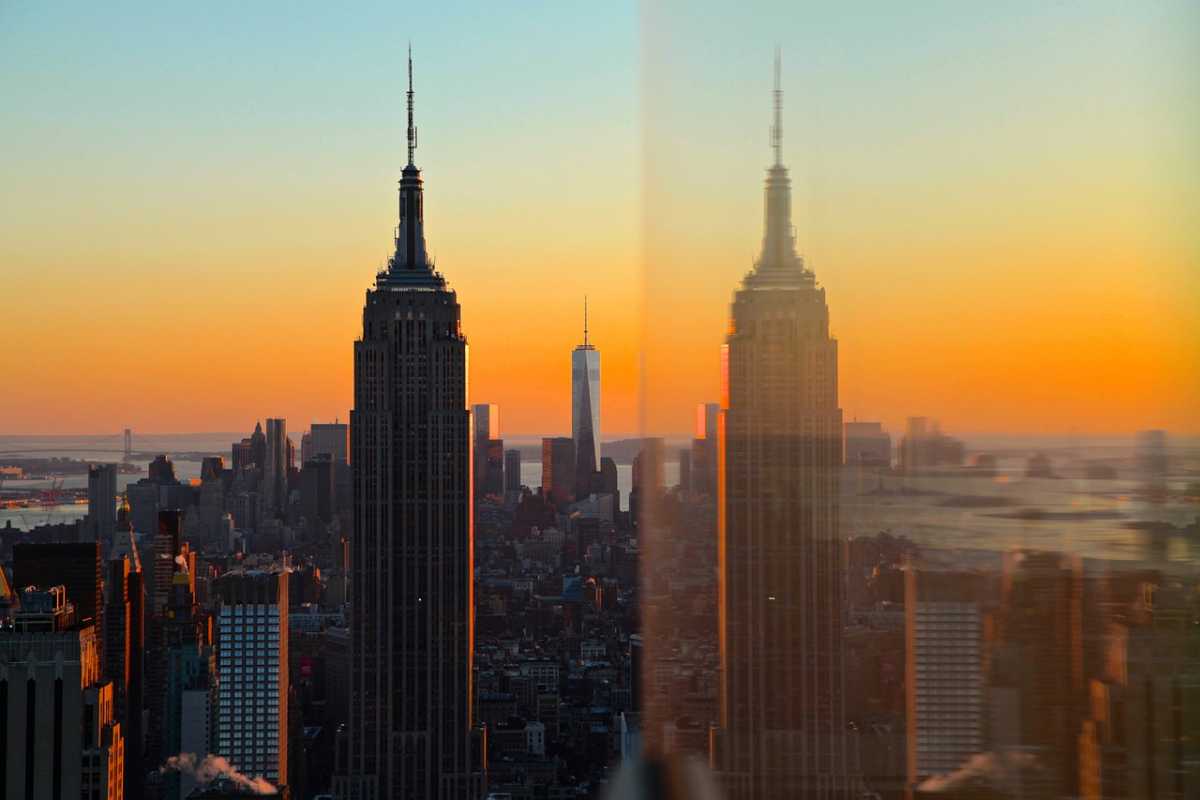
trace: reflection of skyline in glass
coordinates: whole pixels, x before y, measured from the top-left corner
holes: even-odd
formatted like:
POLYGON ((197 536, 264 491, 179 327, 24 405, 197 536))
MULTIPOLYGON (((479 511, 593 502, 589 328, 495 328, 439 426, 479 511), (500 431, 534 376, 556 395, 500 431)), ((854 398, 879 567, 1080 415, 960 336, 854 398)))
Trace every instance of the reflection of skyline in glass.
POLYGON ((764 229, 761 255, 734 295, 724 358, 726 407, 720 424, 723 465, 718 507, 719 635, 721 650, 720 714, 711 757, 731 800, 806 797, 846 798, 851 795, 855 755, 845 731, 843 566, 838 517, 842 422, 837 387, 837 342, 831 338, 824 292, 796 252, 792 231, 789 176, 781 160, 782 93, 777 55, 772 136, 774 162, 768 170, 764 201, 764 229))

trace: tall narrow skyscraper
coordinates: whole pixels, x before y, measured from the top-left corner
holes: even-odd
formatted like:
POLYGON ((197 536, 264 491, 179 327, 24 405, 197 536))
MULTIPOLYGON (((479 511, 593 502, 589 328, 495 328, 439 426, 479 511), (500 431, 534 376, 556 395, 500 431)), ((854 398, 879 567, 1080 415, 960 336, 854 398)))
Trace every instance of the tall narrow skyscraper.
POLYGON ((600 470, 601 451, 600 446, 600 352, 589 342, 588 329, 587 302, 585 297, 584 308, 583 341, 572 351, 572 438, 574 442, 576 465, 575 497, 584 498, 591 492, 592 476, 600 470))
POLYGON ((90 529, 88 533, 101 543, 103 548, 110 547, 116 528, 116 497, 117 473, 116 464, 94 464, 89 467, 88 476, 88 507, 87 522, 90 529))
POLYGON ((723 485, 721 489, 719 534, 721 683, 720 728, 714 738, 716 763, 728 795, 732 800, 812 797, 848 797, 852 762, 844 725, 843 658, 843 582, 838 527, 841 418, 837 389, 837 342, 831 338, 825 294, 796 252, 790 213, 790 181, 781 157, 781 93, 777 58, 772 166, 767 170, 763 253, 734 296, 724 361, 723 485))
POLYGON ((489 442, 500 439, 500 415, 498 405, 488 403, 471 405, 472 421, 472 452, 474 480, 474 494, 477 499, 495 491, 495 487, 489 486, 488 459, 489 442))
POLYGON ((409 59, 408 162, 401 175, 395 252, 366 295, 362 336, 354 345, 355 393, 351 422, 351 456, 353 483, 351 708, 347 747, 348 762, 339 768, 338 796, 365 800, 473 798, 482 792, 482 776, 476 767, 472 707, 473 637, 473 536, 471 482, 471 427, 466 395, 467 349, 456 295, 427 256, 423 227, 422 177, 413 159, 417 138, 412 116, 412 65, 409 59))
POLYGON ((286 420, 281 418, 267 418, 265 462, 263 481, 263 495, 265 499, 266 509, 269 515, 279 515, 286 511, 288 491, 287 474, 288 470, 286 420))

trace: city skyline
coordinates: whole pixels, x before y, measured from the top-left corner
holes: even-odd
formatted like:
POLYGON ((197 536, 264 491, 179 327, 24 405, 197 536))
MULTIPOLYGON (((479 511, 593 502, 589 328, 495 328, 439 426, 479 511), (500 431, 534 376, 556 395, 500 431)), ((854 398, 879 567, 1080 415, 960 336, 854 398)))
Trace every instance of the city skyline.
POLYGON ((9 351, 0 406, 0 786, 3 797, 165 800, 260 796, 299 800, 612 800, 642 796, 754 800, 1190 797, 1200 792, 1200 342, 1194 173, 1200 106, 1177 70, 1200 54, 1181 32, 1200 12, 1177 0, 1138 10, 1112 0, 1023 9, 873 2, 852 9, 769 0, 755 9, 648 0, 602 12, 554 7, 526 14, 465 2, 458 9, 192 8, 0 8, 0 97, 14 88, 14 126, 0 126, 0 187, 0 247, 9 351), (159 433, 195 421, 227 432, 159 433), (120 432, 69 436, 72 425, 120 432))
MULTIPOLYGON (((662 2, 582 21, 568 12, 547 13, 534 28, 487 13, 459 31, 480 50, 457 63, 434 45, 448 21, 420 17, 408 23, 419 55, 427 40, 432 89, 457 98, 423 122, 439 180, 428 201, 437 221, 438 258, 469 265, 457 279, 472 340, 470 394, 504 406, 509 435, 546 435, 570 430, 560 347, 577 338, 577 299, 586 291, 606 362, 602 415, 611 434, 686 433, 693 404, 716 395, 720 370, 714 353, 730 285, 749 268, 758 220, 753 196, 732 177, 763 165, 750 143, 764 133, 755 81, 781 39, 788 83, 797 86, 787 158, 796 169, 799 249, 824 267, 842 353, 845 418, 878 420, 898 431, 907 415, 930 414, 956 431, 1103 434, 1155 427, 1195 434, 1200 332, 1186 300, 1196 294, 1194 235, 1186 227, 1197 200, 1180 178, 1193 166, 1194 105, 1175 76, 1196 58, 1179 36, 1197 12, 1169 4, 1142 16, 1113 5, 1045 10, 1033 21, 999 9, 975 21, 949 9, 923 10, 908 25, 928 25, 922 52, 884 31, 888 14, 853 35, 850 16, 815 10, 807 28, 770 5, 743 30, 745 46, 719 62, 699 59, 695 44, 730 12, 713 13, 671 30, 676 9, 662 2), (1069 40, 1025 38, 1030 71, 1007 71, 1004 52, 1036 23, 1052 31, 1077 23, 1083 32, 1069 40), (543 167, 502 202, 479 186, 504 185, 508 165, 536 161, 543 167), (508 60, 487 27, 537 43, 536 59, 508 60), (688 309, 665 329, 650 317, 660 296, 688 309), (936 83, 941 63, 971 53, 959 80, 936 83), (872 48, 860 64, 836 50, 837 43, 872 48), (488 125, 464 126, 457 115, 471 103, 488 125), (980 95, 1022 111, 998 118, 980 95), (507 380, 514 346, 526 381, 507 380), (536 332, 504 324, 536 313, 536 332), (912 73, 911 82, 881 78, 899 66, 912 73), (1111 30, 1135 30, 1141 35, 1114 40, 1111 30), (676 237, 685 222, 702 234, 676 237), (663 196, 685 187, 686 201, 663 196)), ((283 22, 287 33, 312 44, 327 72, 278 52, 248 59, 226 35, 231 21, 163 11, 143 22, 160 34, 85 75, 129 19, 6 10, 15 39, 0 57, 17 114, 0 142, 19 156, 6 165, 0 247, 6 284, 45 303, 7 309, 19 359, 0 407, 3 433, 83 434, 129 426, 148 432, 238 430, 263 407, 292 420, 345 418, 351 401, 344 342, 353 336, 358 264, 382 261, 383 184, 399 167, 397 48, 350 46, 390 34, 382 8, 315 34, 327 17, 312 7, 283 22), (62 370, 88 340, 82 321, 117 317, 108 349, 62 370), (35 48, 58 37, 77 43, 73 60, 39 71, 35 48), (374 77, 346 94, 332 94, 334 82, 355 73, 374 77), (174 94, 155 76, 137 77, 148 60, 179 82, 174 94), (191 365, 184 394, 165 378, 180 363, 191 365), (327 378, 298 392, 297 376, 312 368, 327 378), (118 96, 101 79, 133 87, 118 96), (162 301, 185 291, 188 305, 162 301), (71 400, 86 385, 90 403, 71 400), (229 279, 242 291, 217 291, 229 279)), ((253 12, 239 21, 247 36, 281 20, 253 12)))

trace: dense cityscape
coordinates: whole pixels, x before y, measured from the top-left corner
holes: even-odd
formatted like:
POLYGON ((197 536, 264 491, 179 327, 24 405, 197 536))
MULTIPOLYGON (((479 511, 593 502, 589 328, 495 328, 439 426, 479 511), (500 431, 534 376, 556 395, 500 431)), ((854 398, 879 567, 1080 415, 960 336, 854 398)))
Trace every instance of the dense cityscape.
POLYGON ((752 268, 732 290, 720 398, 695 397, 694 437, 602 438, 604 325, 579 297, 579 340, 560 343, 562 368, 571 374, 569 434, 505 440, 504 408, 467 394, 467 331, 456 294, 426 245, 424 183, 417 161, 412 55, 408 56, 407 161, 401 172, 393 253, 365 293, 349 417, 296 429, 284 418, 263 416, 223 450, 144 451, 135 428, 107 441, 122 457, 111 461, 27 451, 0 452, 0 559, 0 795, 6 798, 204 800, 258 795, 294 798, 553 800, 612 797, 843 798, 1188 798, 1200 795, 1200 456, 1193 441, 1147 429, 1126 448, 1037 448, 962 440, 921 415, 894 437, 881 422, 842 418, 833 300, 797 250, 790 176, 783 157, 784 102, 777 56, 761 244, 752 268), (87 515, 54 522, 51 510, 77 502, 87 515), (971 541, 938 536, 941 527, 973 532, 971 541))

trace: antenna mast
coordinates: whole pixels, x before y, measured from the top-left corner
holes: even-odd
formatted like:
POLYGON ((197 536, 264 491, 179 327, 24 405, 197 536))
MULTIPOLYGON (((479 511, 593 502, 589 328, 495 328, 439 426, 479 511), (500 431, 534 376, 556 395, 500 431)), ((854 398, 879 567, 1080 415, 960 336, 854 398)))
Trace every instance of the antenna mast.
POLYGON ((781 57, 780 48, 776 47, 774 70, 774 89, 773 93, 774 107, 774 121, 771 131, 771 144, 774 152, 775 166, 782 165, 782 102, 781 73, 781 57))
POLYGON ((584 347, 588 347, 588 314, 587 297, 585 294, 584 303, 584 339, 583 341, 584 347))
POLYGON ((407 134, 408 156, 408 166, 414 166, 414 154, 417 144, 417 132, 414 124, 413 101, 413 74, 411 48, 411 41, 408 47, 408 82, 407 101, 408 123, 407 134))

